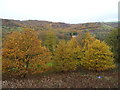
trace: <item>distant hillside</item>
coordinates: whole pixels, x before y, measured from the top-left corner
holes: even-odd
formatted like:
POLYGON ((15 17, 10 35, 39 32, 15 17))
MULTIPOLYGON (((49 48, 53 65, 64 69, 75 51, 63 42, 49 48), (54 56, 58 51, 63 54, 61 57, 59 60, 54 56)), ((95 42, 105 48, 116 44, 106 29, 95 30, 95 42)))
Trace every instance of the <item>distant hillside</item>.
POLYGON ((118 27, 118 24, 115 22, 94 22, 90 23, 74 24, 70 24, 59 22, 54 22, 44 21, 32 20, 28 20, 24 21, 16 20, 2 19, 2 23, 3 23, 2 27, 3 31, 3 35, 5 35, 7 33, 11 32, 15 30, 21 30, 21 28, 26 28, 24 27, 30 28, 34 30, 40 31, 43 30, 41 31, 45 30, 49 30, 64 31, 62 32, 67 31, 74 31, 78 32, 79 31, 86 32, 88 31, 100 37, 102 36, 100 36, 101 34, 104 39, 104 35, 111 31, 114 28, 118 27))
POLYGON ((117 26, 118 28, 118 22, 108 22, 105 24, 107 24, 111 26, 116 28, 117 26))
POLYGON ((76 24, 69 24, 58 22, 53 22, 45 21, 31 20, 22 21, 18 20, 14 20, 2 19, 3 23, 3 26, 12 28, 19 27, 26 27, 31 28, 35 30, 43 30, 47 29, 45 30, 50 29, 62 29, 60 28, 65 29, 67 29, 74 30, 72 29, 76 30, 80 30, 91 29, 89 28, 93 29, 97 29, 102 27, 100 26, 108 26, 109 28, 112 27, 110 28, 115 27, 117 27, 117 23, 113 23, 107 22, 109 23, 105 23, 101 22, 103 23, 99 22, 90 23, 76 24))
POLYGON ((52 29, 61 28, 65 28, 70 27, 70 25, 65 23, 63 23, 57 22, 59 23, 45 21, 31 20, 24 21, 14 20, 3 19, 2 22, 3 20, 3 26, 10 27, 11 28, 20 27, 24 28, 25 27, 31 28, 35 30, 43 30, 47 29, 45 30, 52 28, 52 29))

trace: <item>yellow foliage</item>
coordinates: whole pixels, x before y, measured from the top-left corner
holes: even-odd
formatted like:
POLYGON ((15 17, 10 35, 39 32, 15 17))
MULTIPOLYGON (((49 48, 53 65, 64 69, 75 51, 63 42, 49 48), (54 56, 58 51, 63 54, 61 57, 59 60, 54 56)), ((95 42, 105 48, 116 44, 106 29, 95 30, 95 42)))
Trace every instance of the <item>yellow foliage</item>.
POLYGON ((86 46, 83 48, 88 48, 85 50, 84 55, 84 56, 81 61, 83 67, 90 70, 98 70, 96 71, 102 70, 106 70, 111 68, 115 68, 114 57, 113 59, 113 54, 110 50, 110 48, 106 43, 99 40, 94 40, 90 45, 89 43, 87 47, 86 46))
POLYGON ((58 71, 63 71, 76 70, 76 69, 78 66, 81 59, 81 50, 80 52, 81 47, 77 44, 77 42, 74 38, 69 41, 68 42, 62 41, 59 43, 55 52, 55 58, 54 56, 55 64, 55 69, 58 71))

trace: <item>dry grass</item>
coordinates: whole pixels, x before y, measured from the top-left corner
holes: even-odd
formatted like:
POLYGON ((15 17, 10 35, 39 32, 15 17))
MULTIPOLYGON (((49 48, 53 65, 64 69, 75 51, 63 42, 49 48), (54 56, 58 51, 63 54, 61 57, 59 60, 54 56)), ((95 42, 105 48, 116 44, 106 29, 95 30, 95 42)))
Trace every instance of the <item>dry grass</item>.
POLYGON ((98 72, 82 71, 78 71, 74 72, 59 73, 55 73, 44 75, 46 74, 42 75, 29 75, 25 78, 7 78, 3 76, 4 80, 3 78, 3 88, 117 88, 118 86, 118 71, 109 71, 97 73, 98 72), (102 76, 102 78, 97 78, 97 76, 102 76))

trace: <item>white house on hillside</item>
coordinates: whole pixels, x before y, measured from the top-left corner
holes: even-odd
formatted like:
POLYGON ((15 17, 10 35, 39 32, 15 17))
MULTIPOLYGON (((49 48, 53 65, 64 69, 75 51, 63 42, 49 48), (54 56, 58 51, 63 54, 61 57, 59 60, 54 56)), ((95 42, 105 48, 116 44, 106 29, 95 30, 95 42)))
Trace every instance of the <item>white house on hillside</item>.
POLYGON ((70 33, 71 38, 73 38, 77 37, 77 33, 70 33))

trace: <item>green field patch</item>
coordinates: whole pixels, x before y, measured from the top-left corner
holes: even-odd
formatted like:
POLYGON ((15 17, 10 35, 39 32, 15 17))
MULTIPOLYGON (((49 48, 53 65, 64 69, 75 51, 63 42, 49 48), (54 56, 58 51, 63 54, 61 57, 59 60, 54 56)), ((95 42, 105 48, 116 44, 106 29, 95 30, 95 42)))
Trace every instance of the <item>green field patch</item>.
POLYGON ((52 67, 53 65, 53 63, 51 62, 46 64, 48 65, 46 66, 48 66, 52 67))

